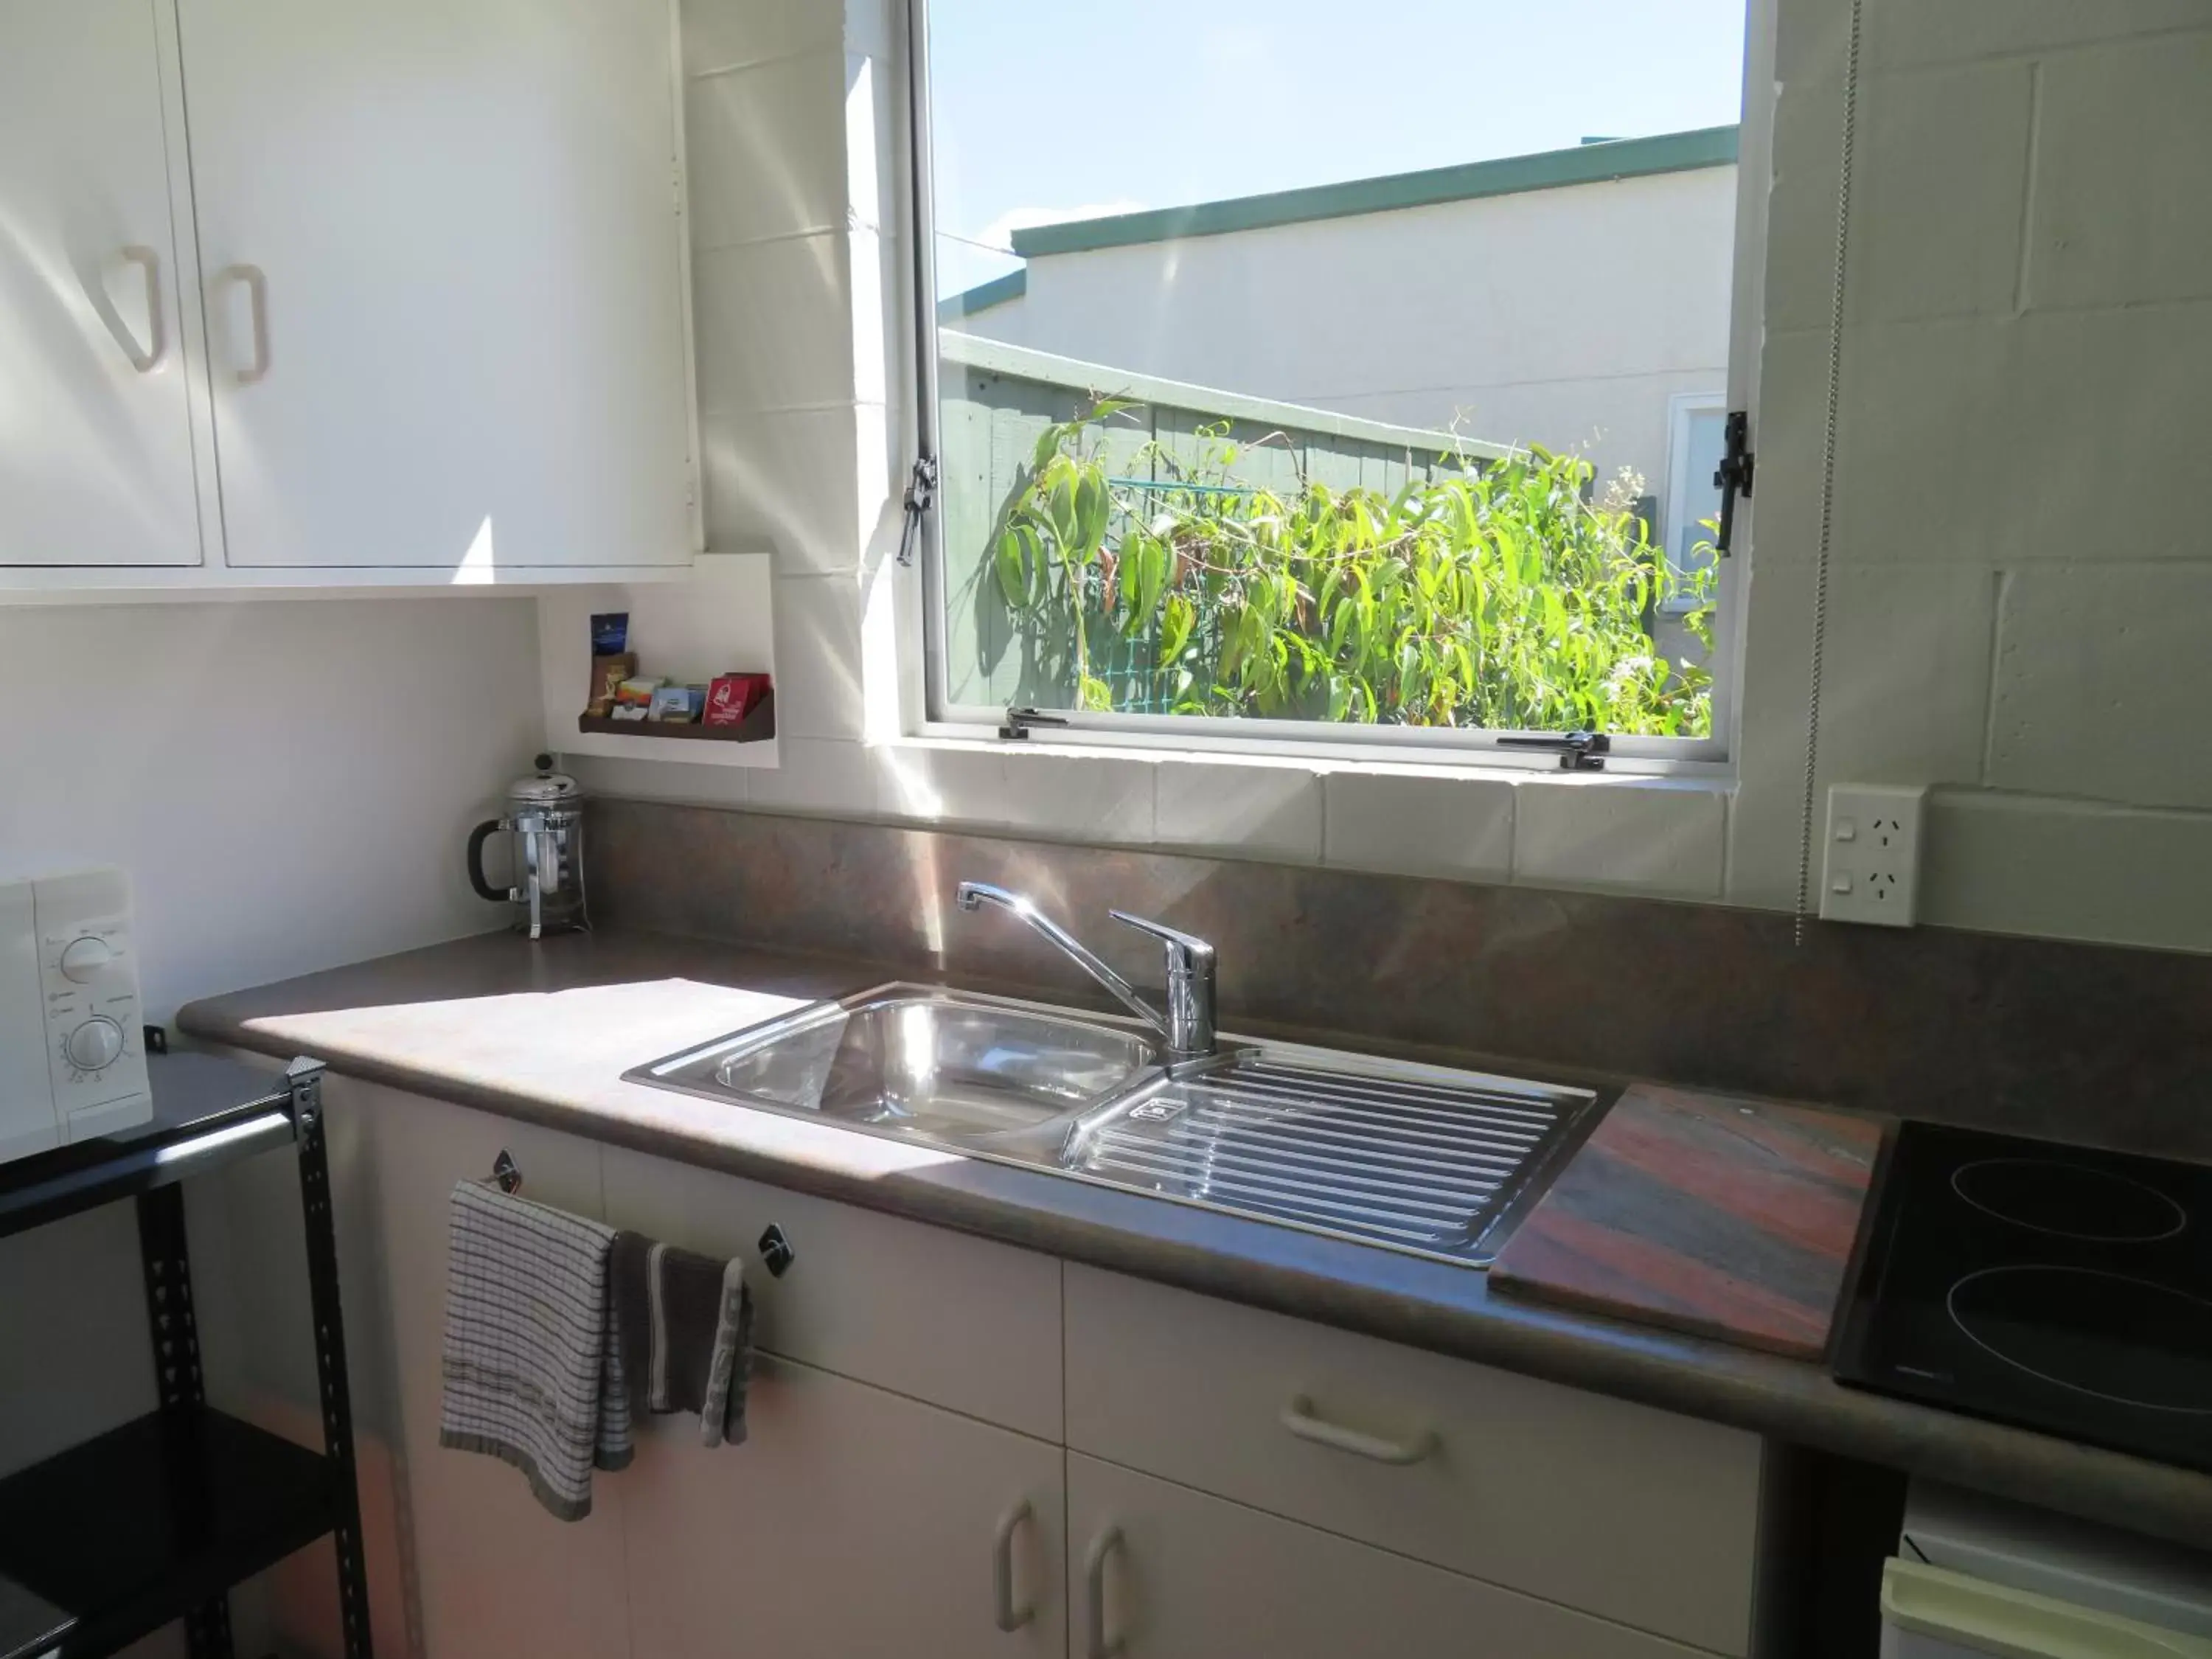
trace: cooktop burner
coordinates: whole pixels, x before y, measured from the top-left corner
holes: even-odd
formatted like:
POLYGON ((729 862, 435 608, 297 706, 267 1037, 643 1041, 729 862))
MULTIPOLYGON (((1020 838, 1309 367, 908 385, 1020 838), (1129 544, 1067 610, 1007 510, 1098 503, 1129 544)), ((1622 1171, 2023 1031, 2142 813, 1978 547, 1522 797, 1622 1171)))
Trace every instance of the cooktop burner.
POLYGON ((2212 1304, 2155 1282, 2093 1270, 2062 1267, 2026 1266, 1985 1268, 1966 1275, 1954 1285, 1946 1301, 1952 1320, 1966 1336, 1994 1356, 2043 1381, 2131 1407, 2212 1416, 2212 1304))
POLYGON ((2035 1231, 2081 1241, 2120 1243, 2153 1242, 2179 1234, 2187 1226, 2187 1213, 2177 1201, 2150 1186, 2100 1169, 2047 1158, 1984 1158, 1959 1166, 1950 1175, 1953 1191, 1979 1211, 2035 1231))
POLYGON ((1885 1164, 1862 1263, 1845 1309, 1834 1368, 1839 1380, 2212 1471, 2212 1169, 1920 1124, 1904 1125, 1885 1164))

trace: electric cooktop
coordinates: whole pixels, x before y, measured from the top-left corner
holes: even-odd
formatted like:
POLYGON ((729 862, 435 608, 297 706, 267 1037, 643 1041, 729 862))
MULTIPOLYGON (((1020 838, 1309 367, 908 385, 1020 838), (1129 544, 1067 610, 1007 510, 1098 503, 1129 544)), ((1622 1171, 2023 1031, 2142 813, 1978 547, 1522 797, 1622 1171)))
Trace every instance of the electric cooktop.
POLYGON ((1917 1122, 1901 1126, 1880 1182, 1866 1250, 1845 1310, 1833 1367, 1838 1380, 2212 1473, 2212 1169, 1917 1122))

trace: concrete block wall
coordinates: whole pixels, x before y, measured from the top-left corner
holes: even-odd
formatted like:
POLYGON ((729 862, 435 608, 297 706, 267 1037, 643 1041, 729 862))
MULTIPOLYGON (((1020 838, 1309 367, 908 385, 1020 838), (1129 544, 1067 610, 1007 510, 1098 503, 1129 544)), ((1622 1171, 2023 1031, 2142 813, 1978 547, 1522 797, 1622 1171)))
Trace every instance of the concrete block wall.
MULTIPOLYGON (((2212 407, 2212 15, 2200 1, 1866 0, 1818 780, 1932 784, 1924 919, 2002 931, 2212 951, 2212 735, 2191 714, 2198 623, 2212 615, 2212 534, 2191 485, 2212 407)), ((1748 522, 1747 627, 1733 777, 1716 783, 1104 753, 905 740, 894 650, 902 616, 892 576, 910 308, 899 203, 904 76, 896 0, 685 0, 701 409, 710 546, 773 549, 783 763, 773 772, 605 760, 578 763, 588 783, 613 793, 783 811, 977 825, 1025 834, 1781 908, 1795 899, 1827 371, 1846 0, 1776 0, 1777 83, 1759 400, 1760 488, 1748 522)))
MULTIPOLYGON (((2205 950, 2212 938, 2212 732, 2192 714, 2212 611, 2212 526, 2197 495, 2212 402, 2212 9, 2143 0, 2089 7, 2008 0, 1865 0, 1848 252, 1820 778, 1936 785, 1923 893, 1931 921, 2205 950)), ((1754 574, 1729 896, 1758 905, 1793 896, 1834 258, 1843 72, 1850 12, 1843 0, 1781 0, 1754 574)))

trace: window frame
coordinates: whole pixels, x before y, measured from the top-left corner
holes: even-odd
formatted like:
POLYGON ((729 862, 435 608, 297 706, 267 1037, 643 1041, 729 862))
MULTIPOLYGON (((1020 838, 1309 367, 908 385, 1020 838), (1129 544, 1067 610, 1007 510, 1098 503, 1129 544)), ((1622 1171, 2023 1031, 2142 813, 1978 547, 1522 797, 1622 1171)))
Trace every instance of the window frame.
MULTIPOLYGON (((1200 715, 1140 714, 1042 709, 1059 723, 1026 731, 1025 742, 1145 751, 1349 764, 1410 764, 1556 773, 1561 762, 1550 753, 1503 745, 1499 739, 1559 734, 1490 728, 1404 726, 1200 715)), ((903 0, 905 222, 909 327, 903 489, 920 458, 939 458, 939 356, 927 0, 903 0)), ((1749 410, 1755 450, 1773 102, 1773 0, 1746 0, 1746 16, 1724 409, 1749 410)), ((1751 500, 1741 498, 1730 552, 1720 559, 1715 597, 1711 735, 1700 738, 1612 735, 1608 769, 1613 773, 1730 781, 1741 748, 1741 692, 1753 541, 1751 500)), ((914 565, 900 572, 894 606, 901 708, 907 732, 918 739, 996 739, 1006 708, 951 702, 946 667, 944 514, 934 507, 921 513, 914 565)), ((1668 398, 1669 471, 1677 402, 1712 394, 1674 394, 1668 398)))
MULTIPOLYGON (((1668 447, 1666 501, 1662 515, 1661 537, 1664 555, 1672 559, 1680 533, 1693 521, 1685 519, 1685 498, 1689 493, 1690 428, 1694 416, 1718 413, 1723 416, 1730 407, 1727 392, 1674 392, 1668 400, 1668 447)), ((1687 608, 1680 599, 1669 599, 1660 607, 1663 613, 1680 615, 1687 608)))

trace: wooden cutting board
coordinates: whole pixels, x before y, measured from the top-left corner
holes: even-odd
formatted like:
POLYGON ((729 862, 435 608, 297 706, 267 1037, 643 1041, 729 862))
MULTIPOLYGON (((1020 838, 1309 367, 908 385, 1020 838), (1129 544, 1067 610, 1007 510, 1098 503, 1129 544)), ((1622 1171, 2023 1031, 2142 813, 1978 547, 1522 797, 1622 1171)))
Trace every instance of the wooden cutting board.
POLYGON ((1814 1360, 1824 1354, 1883 1130, 1879 1121, 1639 1084, 1625 1092, 1502 1250, 1489 1273, 1492 1286, 1511 1294, 1814 1360))

